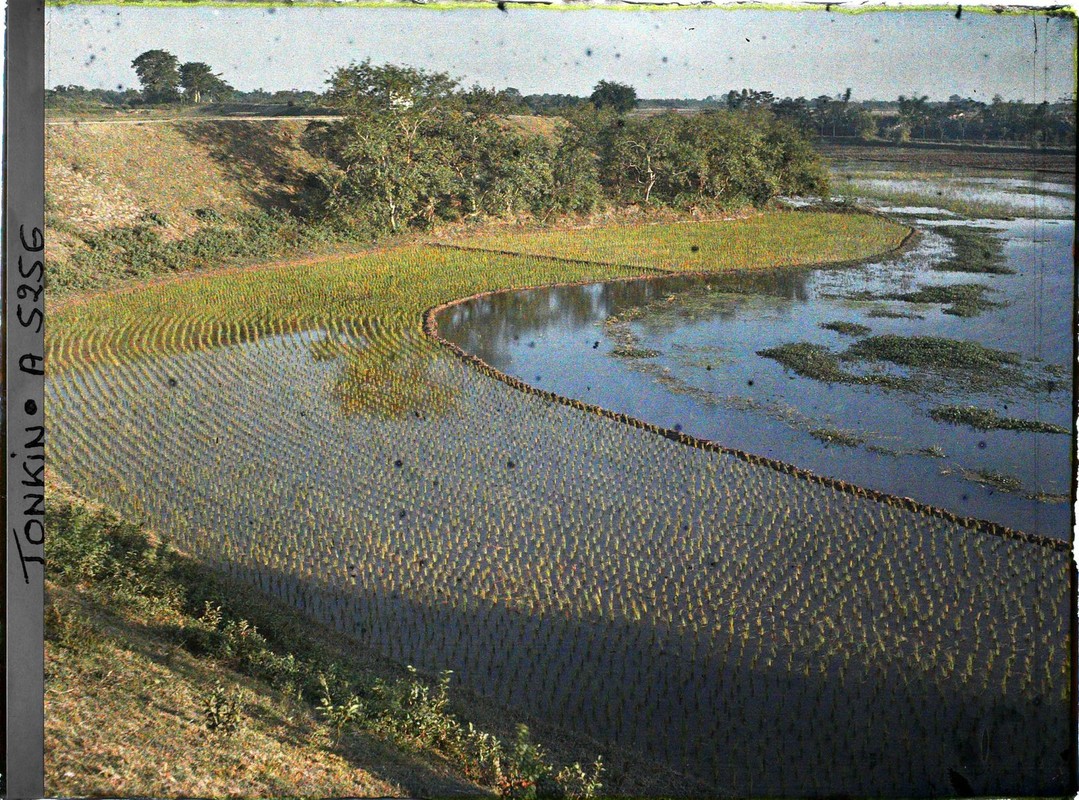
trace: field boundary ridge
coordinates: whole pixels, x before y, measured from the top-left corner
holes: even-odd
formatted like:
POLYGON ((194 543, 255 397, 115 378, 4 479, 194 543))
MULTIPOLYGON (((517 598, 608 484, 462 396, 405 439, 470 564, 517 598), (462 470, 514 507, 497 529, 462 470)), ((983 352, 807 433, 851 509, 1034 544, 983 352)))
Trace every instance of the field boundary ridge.
MULTIPOLYGON (((462 361, 480 372, 524 393, 655 434, 680 444, 702 450, 729 455, 748 463, 764 467, 851 495, 868 499, 897 508, 938 518, 967 529, 1062 552, 1070 552, 1072 548, 1069 541, 1022 531, 980 518, 962 516, 949 510, 909 498, 854 484, 841 479, 819 474, 787 462, 720 444, 714 440, 693 436, 682 431, 663 427, 629 415, 539 388, 500 370, 439 334, 437 318, 444 310, 475 300, 516 291, 563 286, 578 286, 611 281, 647 280, 648 276, 637 275, 549 284, 542 286, 491 290, 444 302, 427 309, 423 316, 423 333, 462 361)), ((904 249, 915 232, 913 228, 899 246, 888 253, 894 254, 904 249)), ((715 272, 685 273, 662 270, 663 274, 709 275, 721 274, 715 272)), ((533 254, 492 251, 487 252, 516 256, 533 254)), ((464 250, 483 250, 452 245, 439 245, 464 250)))

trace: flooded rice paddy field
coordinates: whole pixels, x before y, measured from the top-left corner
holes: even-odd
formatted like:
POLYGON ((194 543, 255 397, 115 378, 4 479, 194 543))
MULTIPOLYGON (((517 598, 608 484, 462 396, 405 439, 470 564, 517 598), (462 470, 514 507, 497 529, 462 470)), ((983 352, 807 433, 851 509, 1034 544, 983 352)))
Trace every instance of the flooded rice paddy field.
MULTIPOLYGON (((979 794, 1056 794, 1070 786, 1070 555, 1066 548, 990 534, 893 503, 857 496, 721 452, 686 446, 642 429, 514 389, 477 371, 422 335, 415 321, 371 319, 195 352, 94 364, 49 375, 46 388, 53 441, 50 463, 72 485, 170 535, 176 543, 406 664, 454 671, 453 680, 505 703, 637 754, 631 764, 609 759, 604 790, 617 792, 624 773, 660 765, 678 774, 687 794, 954 794, 957 774, 979 794)), ((631 388, 637 416, 691 432, 690 419, 722 421, 716 437, 757 434, 744 449, 826 472, 836 454, 854 455, 859 483, 918 473, 965 487, 975 516, 1018 515, 1016 527, 1064 539, 1060 503, 1025 496, 1068 490, 1055 448, 1067 435, 1021 430, 969 431, 927 416, 934 409, 975 402, 1000 416, 1071 427, 1049 387, 1069 341, 1048 291, 1072 291, 1058 274, 1057 226, 1018 220, 996 226, 1009 273, 947 275, 929 265, 955 245, 931 230, 900 261, 841 271, 771 273, 668 285, 644 281, 496 296, 450 309, 439 319, 443 336, 456 325, 463 345, 545 390, 572 378, 568 365, 583 351, 592 371, 577 397, 595 404, 605 382, 631 388), (969 341, 1016 354, 995 362, 978 349, 1008 380, 944 380, 931 369, 843 353, 885 335, 969 341), (955 283, 982 283, 1000 292, 967 294, 977 316, 945 315, 942 304, 882 298, 955 283), (819 346, 809 365, 842 381, 807 378, 758 351, 793 343, 819 346), (990 493, 982 483, 933 471, 954 468, 1014 471, 1022 489, 990 493), (1034 447, 1045 465, 994 455, 1034 447), (512 296, 528 313, 493 313, 512 296), (944 450, 944 457, 910 452, 923 445, 944 450), (1006 317, 1017 309, 1030 316, 1024 327, 1006 317), (572 331, 564 340, 544 334, 547 329, 572 331)), ((600 404, 615 407, 620 392, 608 391, 600 404)))
MULTIPOLYGON (((437 414, 424 402, 393 415, 348 412, 348 354, 327 358, 326 333, 310 332, 205 352, 60 374, 49 379, 49 412, 68 421, 55 429, 54 462, 75 486, 95 486, 98 497, 173 534, 178 543, 406 663, 456 672, 453 679, 544 718, 630 748, 685 775, 689 788, 714 793, 949 793, 949 769, 959 770, 980 792, 1054 792, 1066 786, 1068 734, 1068 553, 977 532, 922 514, 840 492, 720 453, 691 448, 605 418, 521 393, 433 350, 431 343, 402 333, 403 355, 450 398, 437 414)), ((337 332, 337 339, 379 348, 390 332, 375 327, 337 332)), ((607 785, 617 787, 617 763, 607 785)))
POLYGON ((918 244, 900 257, 849 269, 788 270, 707 277, 672 276, 652 280, 513 292, 480 299, 449 310, 439 321, 442 334, 498 369, 536 386, 729 446, 795 464, 809 470, 1029 532, 1064 539, 1070 536, 1071 360, 1072 222, 1022 219, 979 223, 976 227, 1000 247, 1000 274, 938 269, 953 251, 942 222, 918 221, 924 232, 918 244), (872 357, 839 361, 844 372, 867 381, 806 375, 760 353, 792 344, 808 344, 841 356, 860 341, 880 342, 882 336, 899 342, 941 340, 944 347, 970 341, 1018 360, 1014 368, 924 365, 920 367, 872 357), (933 419, 933 410, 951 406, 976 407, 1009 419, 1040 422, 1053 432, 979 428, 933 419), (954 297, 931 292, 957 286, 979 301, 971 308, 954 308, 954 297), (895 377, 895 387, 873 378, 895 377))
POLYGON ((887 205, 888 201, 901 205, 920 198, 938 214, 996 218, 1025 217, 1052 219, 1070 219, 1074 216, 1075 200, 1074 173, 1030 170, 984 170, 942 167, 922 169, 909 165, 841 160, 832 163, 833 192, 841 196, 858 198, 878 206, 887 205))

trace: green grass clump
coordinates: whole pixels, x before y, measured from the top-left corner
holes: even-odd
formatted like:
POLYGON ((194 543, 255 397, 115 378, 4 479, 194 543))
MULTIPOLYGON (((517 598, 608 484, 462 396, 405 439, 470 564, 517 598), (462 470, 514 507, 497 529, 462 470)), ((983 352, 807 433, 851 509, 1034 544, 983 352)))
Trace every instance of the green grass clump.
POLYGON ((952 257, 934 264, 934 269, 942 271, 953 271, 980 274, 1014 274, 1014 270, 1006 266, 1003 251, 1003 242, 994 232, 981 228, 969 226, 943 226, 936 229, 938 233, 948 239, 954 251, 952 257))
POLYGON ((819 324, 821 328, 834 331, 843 335, 858 337, 866 335, 871 332, 871 328, 867 326, 847 321, 830 321, 819 324))
POLYGON ((1020 365, 1021 359, 1018 354, 987 347, 978 343, 930 336, 904 336, 887 334, 867 338, 851 345, 843 356, 848 359, 886 361, 902 366, 931 369, 957 369, 985 373, 1020 365))
POLYGON ((994 410, 970 406, 952 405, 936 407, 930 411, 930 416, 935 420, 959 425, 964 424, 979 430, 990 430, 1001 429, 1045 433, 1068 434, 1069 430, 1059 425, 1032 420, 1001 416, 994 410))
POLYGON ((952 284, 943 286, 924 286, 915 291, 887 295, 885 299, 898 300, 903 302, 940 304, 944 306, 943 313, 962 317, 973 317, 988 309, 1003 306, 1004 304, 986 299, 985 294, 994 290, 980 284, 952 284))
POLYGON ((846 447, 856 447, 865 442, 865 438, 851 432, 832 428, 819 428, 810 431, 810 435, 822 442, 826 444, 835 444, 846 447))

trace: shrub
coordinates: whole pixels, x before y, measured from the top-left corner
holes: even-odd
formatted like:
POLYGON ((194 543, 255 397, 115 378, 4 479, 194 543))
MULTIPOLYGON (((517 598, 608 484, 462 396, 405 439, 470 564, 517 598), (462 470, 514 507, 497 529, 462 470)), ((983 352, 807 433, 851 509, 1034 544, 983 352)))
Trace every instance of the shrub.
POLYGON ((325 675, 320 673, 319 680, 322 691, 322 696, 317 709, 335 730, 335 738, 339 739, 344 728, 358 721, 364 713, 365 707, 362 701, 354 694, 349 694, 343 702, 335 703, 332 698, 332 693, 325 675))
POLYGON ((210 732, 230 735, 239 729, 241 718, 241 711, 242 695, 238 693, 230 695, 221 684, 217 683, 209 696, 204 702, 204 725, 210 732))

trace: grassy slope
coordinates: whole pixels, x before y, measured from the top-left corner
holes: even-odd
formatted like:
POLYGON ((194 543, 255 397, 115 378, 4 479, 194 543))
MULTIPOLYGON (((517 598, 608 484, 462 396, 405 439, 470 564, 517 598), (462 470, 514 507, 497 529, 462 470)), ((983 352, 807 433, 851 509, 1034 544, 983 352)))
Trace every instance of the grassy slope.
POLYGON ((302 793, 315 796, 479 793, 481 789, 456 777, 446 766, 416 757, 373 737, 356 734, 336 741, 332 730, 314 714, 311 705, 239 670, 235 664, 184 649, 184 632, 200 626, 190 607, 206 594, 243 617, 269 619, 291 636, 296 652, 327 654, 327 632, 281 607, 230 585, 192 563, 163 557, 135 558, 132 551, 158 540, 140 531, 133 532, 105 511, 50 480, 50 577, 47 583, 46 773, 48 793, 57 796, 105 794, 159 796, 278 796, 302 793), (207 728, 206 705, 216 686, 240 702, 240 726, 231 735, 207 728), (66 521, 82 513, 99 524, 106 550, 87 525, 77 531, 66 521), (181 578, 189 598, 180 597, 170 586, 181 578))
POLYGON ((71 249, 82 246, 81 237, 108 228, 135 224, 143 214, 159 214, 165 221, 163 235, 174 238, 189 235, 204 225, 195 212, 209 208, 227 218, 242 212, 285 206, 300 173, 317 165, 297 144, 306 121, 240 122, 236 121, 192 121, 125 125, 87 124, 46 126, 46 201, 48 234, 46 256, 50 263, 66 260, 71 249))

